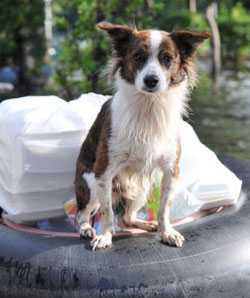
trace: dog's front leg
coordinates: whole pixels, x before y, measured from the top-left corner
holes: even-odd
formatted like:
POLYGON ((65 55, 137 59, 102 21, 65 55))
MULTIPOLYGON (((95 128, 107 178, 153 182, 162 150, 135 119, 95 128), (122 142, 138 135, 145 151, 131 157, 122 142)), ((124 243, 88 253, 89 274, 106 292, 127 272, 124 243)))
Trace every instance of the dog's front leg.
POLYGON ((173 176, 173 175, 170 169, 164 171, 164 173, 161 186, 161 196, 159 213, 158 217, 159 227, 161 235, 162 242, 173 246, 181 247, 182 246, 184 241, 184 237, 176 230, 173 228, 170 222, 170 210, 175 192, 175 187, 177 182, 177 178, 173 176))
POLYGON ((112 206, 112 176, 108 173, 106 173, 96 180, 96 187, 97 195, 100 201, 100 212, 101 216, 100 223, 100 228, 101 230, 99 234, 95 236, 91 242, 92 249, 95 250, 98 248, 104 248, 112 246, 112 233, 114 229, 113 220, 114 216, 112 206))

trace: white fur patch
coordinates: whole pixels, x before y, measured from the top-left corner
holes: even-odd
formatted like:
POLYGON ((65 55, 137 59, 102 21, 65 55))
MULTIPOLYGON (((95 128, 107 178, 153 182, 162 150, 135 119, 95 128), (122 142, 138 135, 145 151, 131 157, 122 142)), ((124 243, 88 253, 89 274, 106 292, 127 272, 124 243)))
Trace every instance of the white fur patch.
POLYGON ((88 217, 89 219, 90 214, 94 209, 98 209, 100 205, 99 203, 99 199, 97 197, 97 185, 95 175, 92 171, 91 173, 85 173, 81 176, 84 178, 87 183, 88 187, 90 191, 90 200, 86 207, 81 216, 88 222, 88 217))
POLYGON ((128 160, 129 172, 132 172, 149 177, 152 172, 159 164, 159 160, 163 158, 170 168, 176 159, 178 131, 180 122, 182 115, 185 110, 185 106, 187 91, 187 81, 184 81, 179 85, 164 92, 160 93, 145 94, 137 91, 136 87, 127 83, 117 74, 117 82, 118 90, 113 99, 111 107, 112 117, 112 136, 110 140, 110 158, 115 164, 115 160, 118 156, 128 160))
POLYGON ((151 32, 150 30, 150 46, 152 53, 153 56, 157 56, 158 54, 160 45, 162 41, 162 35, 160 31, 156 30, 152 30, 151 32))
POLYGON ((82 176, 86 181, 90 190, 94 188, 95 186, 96 179, 94 173, 84 173, 82 176))

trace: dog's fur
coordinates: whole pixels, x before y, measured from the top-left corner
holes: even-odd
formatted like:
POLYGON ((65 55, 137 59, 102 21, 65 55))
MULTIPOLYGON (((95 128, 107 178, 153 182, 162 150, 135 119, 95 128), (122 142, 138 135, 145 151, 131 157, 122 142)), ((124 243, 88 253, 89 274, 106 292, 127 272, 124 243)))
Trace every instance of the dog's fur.
POLYGON ((153 231, 157 229, 157 225, 137 219, 136 214, 146 203, 151 184, 151 178, 154 170, 159 167, 163 172, 160 207, 158 218, 159 228, 163 242, 171 245, 182 246, 184 240, 183 236, 172 227, 169 220, 169 211, 178 177, 178 165, 181 152, 179 136, 179 126, 186 109, 187 93, 194 80, 194 74, 192 62, 195 50, 202 41, 210 36, 207 32, 199 33, 184 31, 168 33, 163 31, 153 30, 140 31, 126 26, 103 22, 96 25, 101 29, 106 30, 110 35, 113 46, 113 73, 116 83, 117 91, 113 97, 104 104, 87 137, 83 144, 77 162, 77 167, 75 181, 75 187, 78 209, 77 217, 80 224, 80 235, 93 238, 91 242, 93 249, 109 247, 112 243, 113 217, 112 202, 122 198, 125 202, 125 213, 123 218, 125 225, 153 231), (99 209, 101 213, 101 234, 97 236, 90 224, 90 217, 99 209))

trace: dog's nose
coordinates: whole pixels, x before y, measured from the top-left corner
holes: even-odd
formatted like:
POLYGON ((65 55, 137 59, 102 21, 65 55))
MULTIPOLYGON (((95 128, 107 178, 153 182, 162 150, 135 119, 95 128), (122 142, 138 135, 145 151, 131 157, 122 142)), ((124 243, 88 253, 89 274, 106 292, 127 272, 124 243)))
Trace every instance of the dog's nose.
POLYGON ((157 76, 153 75, 148 75, 144 78, 144 82, 146 86, 150 89, 152 89, 157 85, 159 80, 157 76))

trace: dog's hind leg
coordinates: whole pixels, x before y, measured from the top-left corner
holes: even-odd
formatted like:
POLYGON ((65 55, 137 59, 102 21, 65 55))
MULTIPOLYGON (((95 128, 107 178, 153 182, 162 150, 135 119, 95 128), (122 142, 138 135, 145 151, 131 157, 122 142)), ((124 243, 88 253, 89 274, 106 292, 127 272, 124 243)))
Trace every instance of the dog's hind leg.
POLYGON ((147 201, 147 193, 143 193, 135 199, 131 200, 132 199, 127 199, 126 202, 125 212, 123 217, 123 221, 125 225, 129 227, 133 227, 145 230, 150 232, 157 231, 158 227, 157 223, 155 223, 137 218, 137 212, 143 207, 144 207, 147 201))
POLYGON ((90 221, 92 216, 98 209, 100 204, 99 203, 95 196, 95 178, 93 173, 85 173, 81 176, 78 176, 75 181, 75 189, 78 209, 77 214, 77 219, 79 226, 79 232, 81 237, 87 238, 94 238, 96 235, 95 229, 91 225, 90 221))

